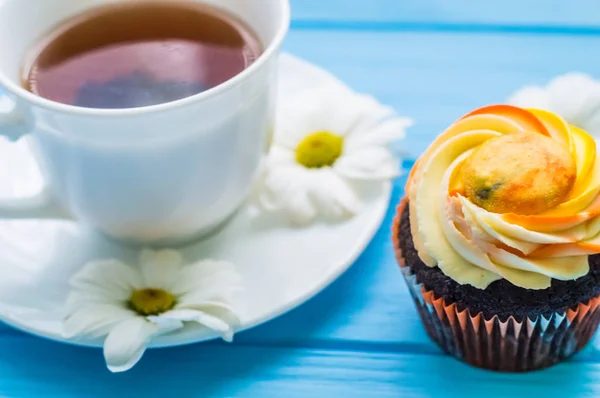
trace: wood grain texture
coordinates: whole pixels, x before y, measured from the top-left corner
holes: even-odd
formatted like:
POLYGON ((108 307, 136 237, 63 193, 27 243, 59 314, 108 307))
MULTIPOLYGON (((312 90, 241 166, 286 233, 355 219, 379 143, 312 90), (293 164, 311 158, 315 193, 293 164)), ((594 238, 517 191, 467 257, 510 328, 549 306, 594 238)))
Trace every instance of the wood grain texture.
MULTIPOLYGON (((186 397, 391 397, 462 396, 474 391, 489 397, 551 395, 560 390, 573 397, 600 396, 600 337, 573 360, 549 370, 526 375, 504 375, 471 369, 442 354, 424 333, 392 254, 389 229, 395 205, 403 194, 404 177, 395 182, 392 203, 382 227, 370 245, 353 267, 329 288, 293 312, 253 330, 240 334, 232 346, 216 342, 148 353, 138 367, 124 375, 111 375, 105 369, 100 351, 64 346, 25 335, 0 325, 0 397, 6 397, 186 397)), ((600 77, 599 55, 595 49, 600 48, 600 6, 596 0, 506 0, 502 1, 448 0, 293 0, 294 23, 284 49, 327 68, 358 91, 368 93, 417 121, 403 145, 414 159, 441 130, 470 109, 489 103, 501 102, 514 90, 527 83, 544 83, 557 74, 577 69, 600 77)))
POLYGON ((585 362, 565 363, 546 371, 522 375, 501 374, 471 368, 445 356, 425 354, 417 355, 393 351, 377 352, 358 350, 300 349, 281 347, 274 348, 246 345, 227 346, 208 344, 173 349, 152 351, 136 368, 125 374, 113 375, 104 369, 99 350, 76 348, 39 340, 10 336, 3 339, 4 345, 11 345, 10 360, 0 360, 0 397, 86 398, 125 397, 174 397, 189 398, 212 397, 271 398, 342 397, 346 398, 387 397, 463 397, 473 391, 486 397, 553 396, 556 392, 571 397, 595 397, 599 392, 600 364, 585 362))
POLYGON ((600 8, 597 0, 573 0, 569 1, 559 0, 505 0, 501 1, 489 0, 420 0, 416 1, 398 0, 381 0, 359 1, 335 0, 292 0, 295 26, 313 26, 319 24, 337 26, 357 22, 371 25, 420 27, 453 26, 459 30, 469 26, 484 29, 525 27, 543 31, 552 28, 566 29, 573 28, 600 28, 600 8))
POLYGON ((372 94, 382 102, 394 106, 399 113, 413 117, 417 123, 404 144, 414 157, 423 151, 435 136, 456 119, 473 108, 486 104, 502 102, 516 89, 529 83, 544 84, 555 75, 577 70, 600 76, 597 53, 591 50, 600 46, 600 36, 513 34, 494 33, 482 34, 445 32, 441 33, 309 30, 311 31, 292 31, 286 44, 285 49, 327 68, 358 91, 372 94))

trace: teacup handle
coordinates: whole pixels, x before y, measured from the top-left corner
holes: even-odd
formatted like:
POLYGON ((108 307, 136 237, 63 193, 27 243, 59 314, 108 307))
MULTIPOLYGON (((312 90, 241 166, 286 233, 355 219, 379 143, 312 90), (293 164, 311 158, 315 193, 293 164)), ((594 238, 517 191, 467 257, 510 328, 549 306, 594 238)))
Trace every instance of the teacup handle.
MULTIPOLYGON (((56 204, 48 193, 46 189, 42 189, 42 191, 35 195, 30 197, 0 200, 0 219, 32 219, 36 218, 55 219, 70 219, 69 215, 56 204)), ((7 96, 0 92, 0 135, 5 137, 13 143, 31 132, 31 125, 17 108, 16 104, 7 96)))

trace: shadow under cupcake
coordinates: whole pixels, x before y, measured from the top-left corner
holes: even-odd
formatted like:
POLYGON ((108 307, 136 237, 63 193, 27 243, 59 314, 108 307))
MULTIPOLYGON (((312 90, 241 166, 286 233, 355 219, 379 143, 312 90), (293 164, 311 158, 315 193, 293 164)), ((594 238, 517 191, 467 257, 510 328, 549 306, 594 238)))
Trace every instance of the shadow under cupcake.
POLYGON ((407 197, 400 203, 393 227, 393 237, 397 258, 417 309, 429 335, 446 352, 474 366, 498 371, 521 372, 545 368, 571 356, 587 344, 597 329, 600 319, 600 235, 600 164, 596 158, 594 141, 583 131, 567 125, 558 117, 548 112, 497 105, 479 109, 460 119, 438 138, 415 165, 407 185, 407 197))

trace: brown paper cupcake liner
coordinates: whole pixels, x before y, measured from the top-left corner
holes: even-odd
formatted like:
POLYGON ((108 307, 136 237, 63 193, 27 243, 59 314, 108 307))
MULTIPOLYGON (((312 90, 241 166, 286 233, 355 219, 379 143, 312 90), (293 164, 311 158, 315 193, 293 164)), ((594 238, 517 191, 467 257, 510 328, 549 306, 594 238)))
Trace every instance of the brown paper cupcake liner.
POLYGON ((393 223, 393 239, 397 259, 427 333, 443 350, 460 360, 477 367, 493 370, 509 372, 525 372, 549 367, 574 354, 586 345, 594 334, 600 321, 600 295, 579 304, 562 312, 556 312, 546 316, 525 317, 522 321, 511 316, 503 322, 497 315, 487 319, 481 312, 474 315, 467 309, 461 309, 454 303, 449 303, 442 297, 438 297, 419 282, 406 263, 400 248, 398 234, 400 217, 408 201, 404 198, 398 207, 398 211, 393 223))

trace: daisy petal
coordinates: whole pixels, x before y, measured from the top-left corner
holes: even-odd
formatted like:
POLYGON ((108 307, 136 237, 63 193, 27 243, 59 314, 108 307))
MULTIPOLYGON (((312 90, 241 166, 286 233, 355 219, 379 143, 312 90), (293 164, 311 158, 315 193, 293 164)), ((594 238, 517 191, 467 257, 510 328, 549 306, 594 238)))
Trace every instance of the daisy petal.
POLYGON ((510 97, 507 101, 507 103, 517 106, 527 108, 538 108, 543 109, 550 110, 551 105, 547 95, 545 89, 537 86, 526 86, 519 90, 510 97))
POLYGON ((157 316, 148 316, 146 319, 156 325, 157 325, 158 329, 156 335, 160 335, 169 333, 184 327, 183 321, 178 319, 166 317, 162 314, 157 316))
POLYGON ((596 110, 590 114, 585 123, 582 123, 580 127, 592 135, 596 140, 600 139, 600 106, 598 106, 596 110))
POLYGON ((296 223, 301 225, 306 224, 313 220, 317 216, 317 211, 310 199, 308 193, 311 176, 310 170, 297 165, 271 168, 267 171, 263 179, 261 192, 259 196, 259 204, 266 210, 271 211, 280 210, 285 212, 296 223))
POLYGON ((280 104, 278 111, 274 143, 290 150, 295 150, 300 142, 308 135, 317 132, 329 132, 343 137, 348 135, 357 129, 369 128, 376 125, 380 120, 395 114, 392 108, 379 104, 372 96, 360 95, 345 89, 332 90, 326 87, 312 90, 296 96, 295 100, 280 104))
POLYGON ((346 139, 344 146, 344 151, 351 151, 372 146, 385 146, 404 138, 406 134, 406 129, 410 127, 414 124, 412 120, 408 118, 393 118, 385 121, 370 129, 357 131, 356 133, 349 135, 346 139))
POLYGON ((273 146, 270 151, 267 158, 266 163, 268 167, 277 167, 281 165, 288 165, 296 163, 295 155, 295 151, 289 150, 289 149, 277 146, 273 146))
POLYGON ((518 91, 507 101, 520 107, 539 108, 553 112, 565 119, 568 123, 584 129, 596 137, 600 137, 600 83, 584 73, 573 72, 555 77, 546 87, 526 87, 518 91))
POLYGON ((179 272, 183 265, 183 260, 179 252, 174 250, 167 250, 155 251, 146 249, 141 252, 140 257, 140 261, 141 269, 144 281, 146 287, 161 288, 170 291, 174 285, 179 272))
POLYGON ((142 281, 139 274, 131 267, 117 260, 101 260, 90 262, 81 270, 71 278, 70 284, 74 290, 86 292, 91 296, 110 297, 116 300, 128 300, 132 291, 142 287, 142 281))
POLYGON ((288 149, 294 151, 300 143, 308 134, 319 131, 333 131, 332 129, 343 128, 345 127, 337 125, 331 120, 329 112, 331 108, 330 104, 332 100, 330 92, 318 90, 300 95, 293 101, 282 104, 278 107, 274 144, 288 149))
POLYGON ((315 219, 318 213, 314 205, 311 201, 306 191, 299 191, 297 194, 291 193, 284 205, 283 209, 294 223, 298 225, 306 225, 315 219))
POLYGON ((323 215, 334 219, 351 217, 357 213, 360 206, 360 202, 355 192, 351 189, 349 185, 330 169, 320 169, 314 176, 313 186, 311 190, 311 197, 323 215))
POLYGON ((342 157, 335 163, 334 168, 338 173, 350 179, 363 180, 371 180, 382 181, 391 179, 400 175, 400 163, 391 153, 388 149, 381 147, 370 147, 351 153, 342 157))
POLYGON ((412 125, 411 119, 398 117, 392 107, 382 105, 372 96, 358 94, 344 86, 337 88, 317 84, 282 102, 278 108, 275 138, 262 175, 260 187, 253 197, 264 210, 284 213, 297 224, 304 225, 314 221, 320 214, 330 218, 339 218, 352 216, 357 212, 360 204, 357 194, 348 181, 344 181, 344 175, 333 170, 340 161, 342 171, 356 179, 379 180, 388 179, 398 175, 398 161, 390 157, 390 153, 382 149, 384 158, 378 159, 372 164, 364 164, 372 158, 366 156, 366 162, 357 154, 357 160, 341 161, 345 156, 369 148, 385 147, 404 137, 406 128, 412 125), (310 155, 315 162, 298 164, 296 152, 300 148, 302 157, 310 155), (302 143, 302 148, 297 147, 302 143))
POLYGON ((190 288, 185 294, 181 294, 178 300, 177 308, 198 308, 216 303, 223 303, 225 306, 234 301, 237 295, 244 290, 241 277, 236 271, 224 271, 213 274, 209 276, 195 277, 192 271, 188 275, 190 279, 194 278, 194 282, 189 283, 190 288))
POLYGON ((176 309, 161 315, 162 318, 173 319, 185 322, 195 322, 217 332, 225 341, 230 342, 233 340, 234 329, 229 323, 217 316, 201 311, 185 309, 176 309))
POLYGON ((392 108, 379 104, 373 97, 366 95, 359 95, 352 93, 348 93, 348 98, 343 100, 337 98, 337 101, 324 105, 328 110, 328 117, 332 127, 328 130, 336 134, 343 136, 347 136, 359 130, 375 124, 385 117, 391 116, 394 112, 392 108), (331 104, 337 104, 333 107, 331 104))
POLYGON ((572 72, 555 78, 549 83, 546 90, 546 94, 550 102, 551 110, 565 118, 569 123, 581 127, 585 125, 588 118, 598 109, 600 98, 600 87, 599 83, 589 76, 585 74, 576 72, 572 72))
POLYGON ((77 310, 82 306, 91 305, 105 305, 122 306, 124 300, 119 300, 112 297, 112 296, 96 294, 93 292, 72 290, 69 294, 66 301, 65 306, 66 312, 70 313, 77 310))
POLYGON ((77 338, 84 337, 92 339, 104 336, 117 324, 136 315, 131 311, 126 309, 112 304, 94 304, 90 305, 82 305, 78 308, 70 311, 63 324, 63 333, 66 338, 77 338))
POLYGON ((288 165, 268 165, 266 170, 260 183, 260 192, 258 196, 259 204, 264 208, 268 210, 273 210, 280 209, 287 195, 288 191, 294 189, 292 185, 304 179, 303 175, 304 171, 296 164, 288 165))
POLYGON ((142 357, 150 341, 156 334, 158 330, 158 326, 141 317, 134 317, 120 323, 111 330, 104 343, 104 355, 108 369, 112 372, 123 372, 131 369, 142 357))
POLYGON ((397 114, 392 107, 380 104, 375 98, 369 95, 358 95, 354 94, 356 109, 353 111, 358 113, 362 117, 357 124, 353 125, 353 133, 357 131, 367 131, 372 129, 381 123, 382 120, 392 117, 397 114))
MULTIPOLYGON (((241 277, 233 264, 224 261, 204 260, 185 267, 179 275, 177 283, 171 292, 177 295, 184 295, 185 293, 199 291, 206 292, 212 287, 216 287, 225 294, 231 291, 240 291, 242 284, 241 277)), ((186 297, 182 296, 180 300, 186 297)))
POLYGON ((204 296, 199 294, 189 295, 184 298, 180 301, 176 307, 176 309, 187 309, 204 311, 212 313, 216 311, 219 312, 226 312, 236 314, 237 312, 233 305, 234 304, 229 304, 234 300, 208 299, 204 296))

